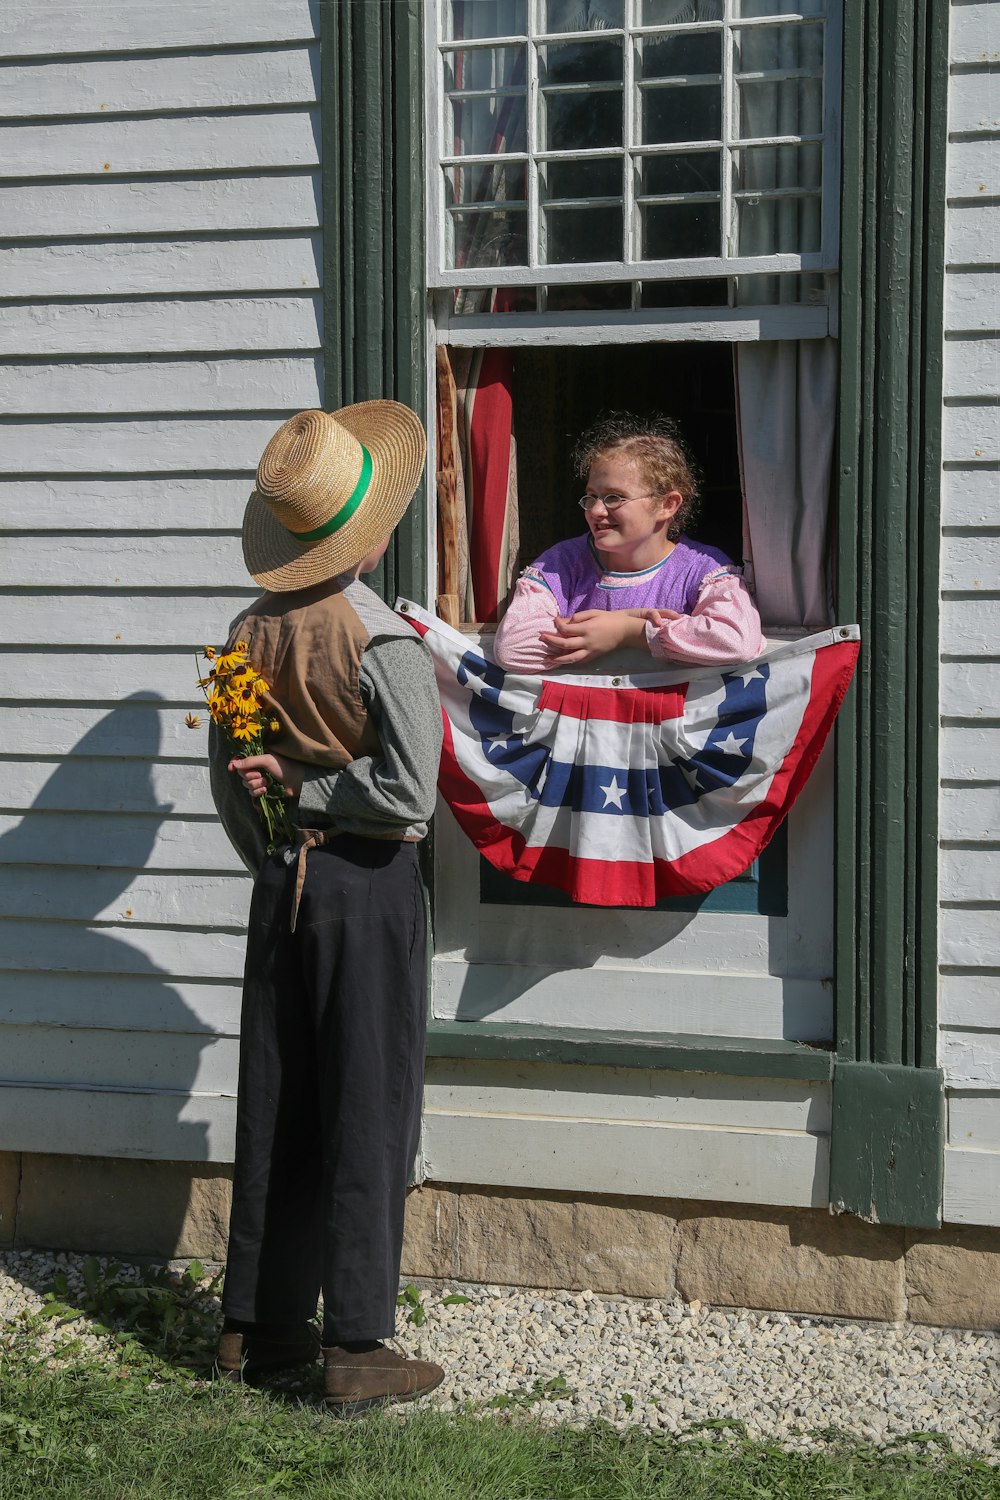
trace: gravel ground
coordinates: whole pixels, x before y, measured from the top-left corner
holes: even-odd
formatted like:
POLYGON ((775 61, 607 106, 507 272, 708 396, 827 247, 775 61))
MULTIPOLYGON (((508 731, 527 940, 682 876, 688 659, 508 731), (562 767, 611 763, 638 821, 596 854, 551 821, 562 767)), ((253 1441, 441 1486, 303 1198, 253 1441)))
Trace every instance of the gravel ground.
MULTIPOLYGON (((945 1433, 956 1450, 1000 1458, 1000 1334, 830 1320, 593 1294, 454 1285, 421 1288, 424 1324, 415 1326, 412 1308, 400 1308, 399 1341, 407 1350, 444 1364, 446 1381, 430 1399, 446 1411, 472 1404, 530 1410, 543 1421, 581 1423, 600 1416, 620 1427, 635 1423, 674 1434, 711 1419, 739 1419, 753 1438, 778 1441, 792 1449, 816 1448, 844 1433, 876 1445, 895 1443, 918 1431, 945 1433), (457 1293, 468 1300, 445 1306, 444 1296, 457 1293)), ((9 1251, 0 1255, 0 1354, 29 1314, 43 1307, 42 1292, 57 1270, 65 1272, 72 1292, 80 1291, 83 1256, 9 1251)), ((73 1358, 110 1357, 113 1344, 76 1323, 70 1332, 78 1342, 73 1358)), ((69 1330, 45 1323, 36 1333, 39 1350, 52 1352, 69 1330)))

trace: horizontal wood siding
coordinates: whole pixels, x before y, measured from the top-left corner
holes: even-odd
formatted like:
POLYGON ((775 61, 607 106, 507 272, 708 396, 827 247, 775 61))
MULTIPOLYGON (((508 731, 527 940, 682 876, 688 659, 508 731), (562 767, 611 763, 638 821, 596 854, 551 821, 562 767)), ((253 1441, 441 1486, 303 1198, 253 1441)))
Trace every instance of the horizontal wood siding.
POLYGON ((949 1123, 945 1162, 945 1219, 956 1222, 1000 1224, 1000 503, 1000 271, 996 262, 1000 235, 1000 99, 995 71, 1000 58, 1000 2, 952 5, 947 267, 945 301, 945 420, 943 490, 941 677, 940 1054, 948 1088, 949 1123))
POLYGON ((205 733, 185 728, 184 711, 196 705, 196 651, 219 638, 252 588, 242 563, 238 529, 262 446, 288 414, 322 402, 317 4, 304 0, 173 0, 169 6, 119 0, 92 7, 12 3, 4 13, 0 199, 0 448, 0 625, 6 682, 0 804, 0 1148, 217 1160, 231 1159, 245 919, 250 884, 215 819, 204 765, 205 733))

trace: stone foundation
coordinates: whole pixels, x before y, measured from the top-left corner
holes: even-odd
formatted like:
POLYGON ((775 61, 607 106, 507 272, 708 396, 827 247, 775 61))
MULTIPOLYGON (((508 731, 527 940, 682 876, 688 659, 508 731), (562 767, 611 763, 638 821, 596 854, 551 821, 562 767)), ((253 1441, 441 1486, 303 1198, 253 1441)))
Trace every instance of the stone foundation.
MULTIPOLYGON (((617 1198, 426 1184, 409 1193, 402 1274, 406 1277, 599 1292, 850 1318, 887 1320, 981 1329, 1000 1328, 1000 1229, 946 1227, 936 1232, 877 1226, 818 1210, 758 1208, 675 1200, 617 1198)), ((0 1246, 51 1248, 134 1255, 224 1260, 230 1196, 228 1168, 180 1163, 0 1153, 0 1246)))

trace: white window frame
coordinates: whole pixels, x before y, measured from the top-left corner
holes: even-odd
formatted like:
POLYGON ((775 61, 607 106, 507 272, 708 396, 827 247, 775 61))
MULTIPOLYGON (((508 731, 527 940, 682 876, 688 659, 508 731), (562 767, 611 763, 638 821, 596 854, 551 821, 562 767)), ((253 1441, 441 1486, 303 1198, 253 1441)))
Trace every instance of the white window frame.
MULTIPOLYGON (((670 28, 637 26, 639 0, 626 0, 627 29, 601 30, 601 39, 621 40, 623 48, 623 147, 551 153, 532 150, 538 87, 538 48, 549 43, 594 40, 595 32, 549 33, 540 29, 540 0, 526 0, 527 31, 521 35, 464 41, 465 50, 521 45, 527 47, 528 150, 499 157, 444 154, 437 150, 444 141, 446 103, 443 85, 443 57, 455 44, 443 35, 444 0, 427 0, 425 7, 426 136, 430 158, 426 175, 427 277, 429 288, 541 286, 581 283, 614 283, 817 272, 831 277, 836 273, 839 243, 841 25, 839 7, 819 19, 801 10, 777 17, 745 18, 735 15, 735 0, 725 0, 722 22, 696 22, 670 28), (776 20, 821 25, 824 33, 822 231, 820 251, 801 254, 735 255, 654 261, 638 260, 630 253, 636 232, 632 171, 623 172, 624 254, 622 261, 538 264, 538 161, 567 161, 628 154, 635 150, 631 96, 633 39, 660 35, 723 30, 722 137, 711 145, 725 152, 721 194, 722 223, 729 235, 732 226, 731 151, 742 145, 734 117, 733 31, 775 24, 776 20), (470 167, 502 160, 527 164, 529 265, 454 269, 446 264, 447 220, 443 168, 470 167)), ((659 148, 638 147, 643 156, 707 148, 704 141, 659 148)), ((759 137, 759 145, 797 144, 814 137, 759 137)), ((817 336, 811 330, 798 334, 766 334, 770 337, 817 336)), ((713 317, 726 308, 698 310, 703 317, 713 317)), ((660 322, 645 309, 643 321, 660 322)), ((621 321, 604 315, 601 324, 621 321)), ((807 305, 798 309, 805 314, 815 311, 807 305)), ((690 317, 690 309, 675 310, 690 317)))

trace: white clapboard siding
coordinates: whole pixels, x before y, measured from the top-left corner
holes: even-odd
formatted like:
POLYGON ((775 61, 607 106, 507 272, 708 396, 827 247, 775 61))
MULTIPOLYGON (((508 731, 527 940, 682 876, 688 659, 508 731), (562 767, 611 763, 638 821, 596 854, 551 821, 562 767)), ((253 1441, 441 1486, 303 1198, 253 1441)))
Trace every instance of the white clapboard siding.
POLYGON ((996 11, 996 0, 979 0, 977 4, 952 4, 951 18, 950 58, 954 66, 988 67, 1000 61, 1000 37, 997 32, 996 11))
POLYGON ((141 1077, 147 1087, 170 1092, 231 1093, 231 1082, 238 1065, 238 1040, 231 1038, 179 1032, 158 1035, 137 1030, 116 1034, 110 1047, 108 1035, 98 1029, 0 1025, 0 1075, 6 1084, 34 1084, 39 1083, 126 1088, 141 1077))
POLYGON ((0 283, 6 296, 25 298, 152 295, 162 297, 183 293, 292 292, 321 286, 321 249, 319 233, 271 232, 228 239, 105 241, 0 246, 0 283))
POLYGON ((970 466, 945 466, 942 475, 942 525, 955 527, 976 527, 1000 525, 1000 466, 981 464, 970 466))
POLYGON ((208 359, 179 356, 166 362, 142 358, 127 362, 85 360, 54 363, 34 361, 0 366, 0 383, 8 416, 76 413, 88 415, 155 412, 297 410, 319 401, 322 377, 321 359, 299 355, 287 357, 231 357, 208 359))
POLYGON ((70 817, 44 812, 31 812, 21 815, 0 815, 0 865, 29 863, 32 852, 45 854, 45 863, 56 866, 84 866, 98 863, 107 868, 226 871, 242 867, 216 817, 195 821, 164 816, 161 811, 144 814, 76 814, 70 817))
POLYGON ((617 1120, 559 1119, 536 1113, 530 1116, 503 1114, 476 1117, 425 1108, 422 1143, 425 1176, 432 1180, 510 1186, 513 1170, 519 1186, 530 1188, 816 1207, 828 1204, 829 1155, 827 1139, 807 1132, 757 1131, 733 1128, 661 1125, 638 1126, 617 1120))
POLYGON ((0 478, 0 530, 139 532, 238 530, 254 483, 254 469, 233 477, 172 475, 149 477, 87 479, 69 475, 38 479, 0 478))
MULTIPOLYGON (((1000 592, 1000 536, 959 536, 947 535, 942 539, 941 558, 941 587, 946 590, 963 591, 992 590, 1000 592)), ((994 357, 1000 365, 1000 341, 993 341, 994 357)))
POLYGON ((116 176, 165 171, 182 172, 313 166, 318 163, 318 111, 296 109, 264 112, 238 111, 230 115, 171 116, 167 130, 160 119, 100 120, 53 125, 17 124, 0 127, 0 156, 14 167, 7 175, 22 178, 56 176, 116 176))
POLYGON ((995 463, 1000 462, 1000 406, 994 403, 984 404, 946 396, 943 425, 943 457, 946 462, 965 463, 974 461, 995 463))
POLYGON ((262 447, 292 412, 323 404, 317 6, 302 0, 174 0, 166 7, 116 0, 95 7, 8 3, 0 30, 0 521, 0 638, 6 702, 0 733, 0 1149, 75 1151, 201 1160, 231 1160, 240 988, 251 882, 217 821, 207 780, 207 728, 187 729, 184 712, 200 709, 201 648, 225 640, 230 620, 257 591, 244 568, 238 532, 262 447))
POLYGON ((50 921, 11 920, 0 923, 5 963, 10 969, 34 972, 48 971, 78 974, 160 974, 167 983, 175 979, 240 981, 244 969, 245 941, 242 935, 221 930, 199 932, 132 925, 110 928, 50 921))
POLYGON ((947 276, 945 286, 945 329, 950 332, 975 331, 995 332, 1000 304, 1000 272, 995 271, 953 271, 947 276))
POLYGON ((93 1154, 95 1143, 103 1145, 105 1154, 127 1158, 206 1162, 233 1162, 235 1139, 235 1096, 228 1094, 160 1091, 136 1086, 125 1089, 14 1085, 0 1089, 0 1137, 17 1151, 44 1153, 65 1153, 70 1142, 78 1152, 88 1143, 93 1154))
POLYGON ((944 655, 994 655, 1000 634, 1000 593, 986 597, 943 597, 941 609, 941 648, 944 655))
MULTIPOLYGON (((4 698, 11 701, 36 701, 41 694, 50 699, 108 703, 121 701, 136 694, 199 707, 197 681, 210 670, 210 664, 199 657, 178 655, 173 649, 112 653, 100 651, 24 651, 0 650, 0 671, 3 675, 4 698)), ((0 787, 0 798, 6 792, 0 787)))
POLYGON ((939 993, 939 1019, 941 1024, 958 1028, 995 1025, 1000 1030, 1000 973, 983 968, 968 973, 942 972, 939 993))
POLYGON ((1000 339, 981 336, 950 337, 945 344, 945 378, 950 395, 959 398, 1000 396, 1000 339))
MULTIPOLYGON (((941 712, 946 717, 974 720, 991 720, 1000 718, 996 696, 996 666, 990 661, 949 660, 942 668, 941 681, 941 712)), ((958 643, 953 637, 952 644, 957 647, 958 643)))
POLYGON ((1000 46, 1000 6, 952 4, 948 169, 944 445, 942 520, 946 529, 940 550, 942 587, 940 701, 942 717, 939 886, 940 1026, 938 1054, 949 1091, 949 1143, 945 1158, 944 1218, 955 1223, 1000 1224, 1000 815, 1000 539, 1000 341, 998 337, 998 275, 1000 104, 994 69, 1000 46))
POLYGON ((10 119, 84 114, 153 113, 312 103, 318 95, 318 48, 314 42, 259 51, 216 52, 188 55, 77 59, 70 63, 53 60, 7 64, 0 80, 0 112, 10 119))
POLYGON ((1000 784, 991 786, 959 787, 946 786, 941 789, 940 814, 940 832, 943 839, 969 842, 986 841, 1000 842, 1000 784))
POLYGON ((40 7, 35 0, 6 0, 0 57, 31 57, 129 51, 133 49, 189 49, 310 40, 318 35, 319 0, 216 0, 208 7, 200 0, 174 0, 163 6, 151 6, 148 0, 109 0, 98 6, 79 6, 75 0, 58 0, 40 7))
POLYGON ((940 769, 942 778, 951 781, 1000 782, 1000 727, 993 725, 986 727, 972 727, 947 723, 942 730, 940 742, 940 769))
POLYGON ((941 852, 939 877, 941 889, 952 902, 988 903, 997 901, 1000 890, 1000 827, 994 822, 986 836, 996 842, 997 848, 974 848, 965 843, 959 848, 944 847, 941 852))
MULTIPOLYGON (((167 607, 161 597, 133 597, 127 592, 62 594, 55 591, 36 593, 26 590, 0 595, 0 638, 11 644, 33 645, 42 640, 54 645, 92 645, 158 646, 172 644, 188 653, 225 640, 229 623, 259 592, 252 585, 200 594, 183 592, 179 587, 167 607)), ((148 694, 155 684, 137 680, 133 690, 148 694)))
POLYGON ((0 1021, 6 1024, 83 1027, 90 1025, 103 1031, 137 1030, 157 1032, 238 1036, 242 994, 240 984, 225 981, 189 980, 147 971, 123 975, 43 972, 0 973, 0 1021))
POLYGON ((211 193, 206 193, 204 180, 172 179, 39 183, 0 186, 0 234, 6 239, 86 236, 94 238, 111 235, 262 230, 315 229, 319 223, 319 182, 315 172, 264 177, 253 175, 213 181, 211 193))
POLYGON ((0 863, 0 909, 6 919, 47 920, 71 923, 102 923, 201 928, 209 915, 214 924, 239 931, 246 923, 250 886, 249 876, 243 873, 230 874, 187 872, 182 882, 171 873, 160 873, 147 867, 132 873, 102 866, 97 869, 34 867, 29 869, 0 863))
POLYGON ((25 474, 147 472, 197 469, 221 472, 256 469, 261 451, 282 422, 298 408, 261 415, 229 416, 217 418, 193 417, 115 421, 97 418, 59 421, 11 419, 0 423, 0 448, 7 471, 18 470, 25 474))
MULTIPOLYGON (((189 731, 192 754, 200 758, 194 763, 159 761, 136 757, 79 755, 68 758, 0 757, 0 810, 5 813, 46 812, 147 813, 151 806, 167 810, 176 817, 210 818, 214 811, 204 753, 207 741, 206 729, 189 731)), ((0 911, 8 910, 0 901, 0 911)))
POLYGON ((242 566, 242 547, 238 535, 176 536, 58 537, 49 533, 42 536, 9 536, 0 556, 0 586, 17 586, 83 588, 111 587, 133 589, 158 587, 175 580, 186 588, 210 589, 214 578, 237 577, 242 566))

